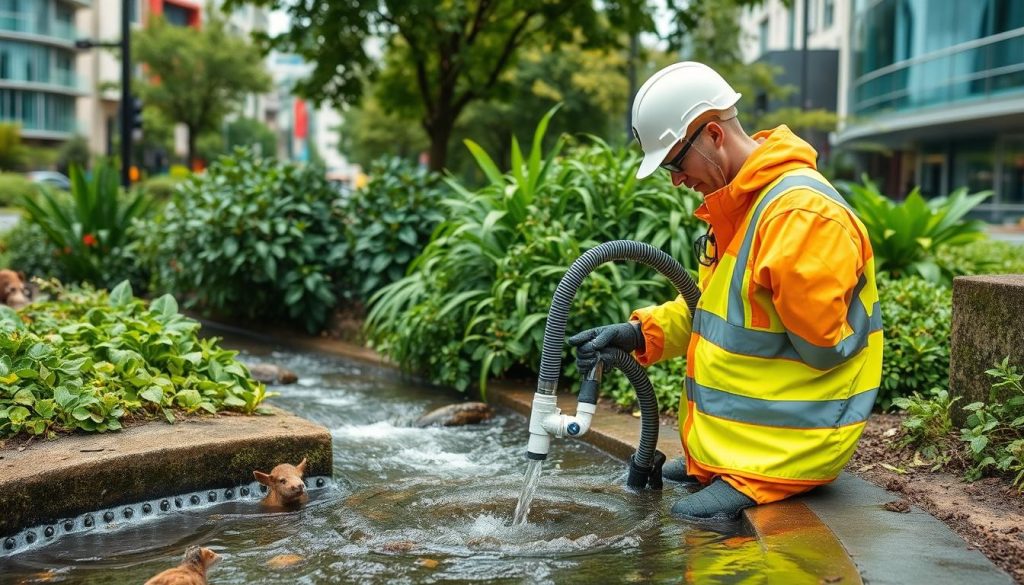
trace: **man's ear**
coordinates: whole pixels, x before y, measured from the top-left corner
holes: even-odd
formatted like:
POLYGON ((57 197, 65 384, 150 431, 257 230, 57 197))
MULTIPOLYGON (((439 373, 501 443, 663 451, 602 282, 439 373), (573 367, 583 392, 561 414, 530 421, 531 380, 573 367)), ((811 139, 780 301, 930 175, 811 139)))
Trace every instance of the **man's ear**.
POLYGON ((268 486, 272 485, 272 479, 270 475, 256 470, 254 470, 253 474, 256 480, 260 483, 268 486))
POLYGON ((300 474, 304 476, 306 471, 307 462, 307 458, 303 458, 303 459, 296 467, 300 474))

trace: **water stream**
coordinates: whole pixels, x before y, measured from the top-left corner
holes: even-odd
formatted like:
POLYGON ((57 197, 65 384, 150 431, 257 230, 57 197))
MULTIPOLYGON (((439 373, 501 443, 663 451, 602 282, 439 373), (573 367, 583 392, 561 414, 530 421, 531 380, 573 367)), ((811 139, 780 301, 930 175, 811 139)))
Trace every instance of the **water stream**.
POLYGON ((410 383, 388 370, 338 358, 245 344, 245 360, 277 363, 300 373, 299 384, 271 388, 280 394, 269 401, 328 427, 334 440, 334 475, 329 485, 313 491, 309 505, 299 512, 264 514, 255 499, 233 499, 169 514, 126 520, 117 529, 77 532, 17 554, 0 555, 0 585, 45 582, 102 585, 143 582, 151 576, 177 564, 187 545, 209 546, 224 557, 211 571, 210 582, 218 585, 354 583, 551 583, 666 582, 739 583, 764 574, 765 553, 751 534, 722 535, 691 528, 670 518, 667 508, 686 492, 674 485, 661 492, 634 494, 625 489, 626 464, 580 442, 561 439, 553 444, 540 482, 540 462, 527 463, 523 457, 528 434, 526 418, 507 412, 480 426, 417 429, 408 423, 429 410, 462 399, 460 395, 410 383))
POLYGON ((522 526, 527 522, 532 502, 537 489, 542 468, 543 461, 539 460, 529 460, 527 464, 527 468, 524 478, 524 483, 517 502, 513 517, 512 526, 522 526))

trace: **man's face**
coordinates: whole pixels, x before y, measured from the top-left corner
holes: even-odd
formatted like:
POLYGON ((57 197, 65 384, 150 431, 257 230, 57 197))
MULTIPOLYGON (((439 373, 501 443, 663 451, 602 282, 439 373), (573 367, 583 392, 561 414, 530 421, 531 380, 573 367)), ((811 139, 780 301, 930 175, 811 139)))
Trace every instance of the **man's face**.
POLYGON ((725 185, 724 177, 719 150, 724 137, 721 126, 714 122, 710 122, 697 129, 689 140, 680 141, 669 152, 661 166, 670 173, 674 186, 684 185, 707 196, 725 185))

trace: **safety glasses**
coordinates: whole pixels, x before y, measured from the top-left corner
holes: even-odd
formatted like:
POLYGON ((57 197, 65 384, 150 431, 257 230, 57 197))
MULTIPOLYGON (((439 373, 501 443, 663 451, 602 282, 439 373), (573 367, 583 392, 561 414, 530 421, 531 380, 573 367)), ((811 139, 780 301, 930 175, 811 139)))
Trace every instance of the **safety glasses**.
POLYGON ((707 122, 698 127, 694 134, 686 143, 676 156, 670 160, 662 163, 660 167, 673 173, 679 173, 683 172, 682 162, 688 151, 699 136, 707 124, 707 122))

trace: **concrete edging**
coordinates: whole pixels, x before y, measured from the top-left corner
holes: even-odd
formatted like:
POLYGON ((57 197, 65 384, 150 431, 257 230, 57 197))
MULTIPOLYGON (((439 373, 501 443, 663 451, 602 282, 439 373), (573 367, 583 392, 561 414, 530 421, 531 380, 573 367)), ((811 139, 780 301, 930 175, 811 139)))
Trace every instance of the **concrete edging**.
POLYGON ((271 408, 273 414, 265 416, 207 416, 180 420, 173 425, 158 420, 114 433, 66 436, 51 442, 42 441, 31 444, 22 450, 9 443, 0 453, 0 536, 12 535, 21 529, 100 509, 199 490, 229 487, 253 481, 252 470, 257 469, 268 471, 280 462, 296 463, 307 457, 307 476, 332 475, 332 437, 326 428, 277 408, 271 408))

